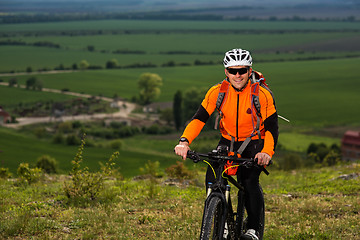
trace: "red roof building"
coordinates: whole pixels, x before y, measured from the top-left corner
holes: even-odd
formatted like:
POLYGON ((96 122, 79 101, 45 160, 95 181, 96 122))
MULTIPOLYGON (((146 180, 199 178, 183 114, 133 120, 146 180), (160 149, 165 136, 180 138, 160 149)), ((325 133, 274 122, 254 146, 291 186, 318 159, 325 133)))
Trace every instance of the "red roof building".
POLYGON ((360 131, 347 131, 344 135, 342 139, 341 144, 342 156, 343 160, 359 160, 360 158, 360 131))

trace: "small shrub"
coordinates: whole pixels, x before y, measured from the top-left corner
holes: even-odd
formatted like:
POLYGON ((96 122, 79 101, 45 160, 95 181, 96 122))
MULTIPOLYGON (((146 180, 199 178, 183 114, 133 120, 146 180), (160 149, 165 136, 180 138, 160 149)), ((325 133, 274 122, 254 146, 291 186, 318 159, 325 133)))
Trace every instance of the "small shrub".
POLYGON ((33 131, 35 136, 40 139, 40 138, 44 138, 42 137, 46 136, 46 129, 43 127, 38 127, 33 130, 35 131, 33 131))
POLYGON ((79 121, 76 121, 72 122, 72 127, 73 129, 77 129, 82 127, 82 123, 79 121))
POLYGON ((155 124, 154 124, 149 127, 145 129, 145 133, 148 134, 152 134, 156 135, 154 134, 159 134, 160 130, 160 129, 159 125, 155 124))
POLYGON ((70 122, 63 122, 59 124, 58 127, 58 132, 66 133, 70 133, 71 132, 73 128, 73 124, 70 122))
POLYGON ((110 147, 113 149, 117 150, 121 150, 123 143, 121 140, 114 140, 110 142, 110 147))
POLYGON ((158 161, 154 162, 153 162, 149 160, 147 164, 145 164, 144 168, 140 168, 140 172, 144 175, 149 177, 150 179, 150 184, 148 184, 148 196, 151 200, 159 191, 159 189, 157 185, 157 178, 161 176, 159 169, 160 164, 158 161))
POLYGON ((59 132, 59 133, 56 134, 53 138, 52 142, 56 144, 60 144, 64 143, 65 139, 63 134, 59 132))
POLYGON ((284 156, 284 158, 279 163, 280 168, 284 170, 291 170, 300 168, 303 166, 302 163, 302 159, 300 155, 295 153, 289 153, 284 156))
POLYGON ((145 166, 140 168, 140 172, 144 175, 148 175, 152 177, 152 178, 156 178, 161 177, 162 174, 160 173, 159 169, 160 163, 157 161, 153 162, 149 160, 147 164, 143 165, 145 166))
POLYGON ((65 182, 63 190, 65 194, 69 199, 76 200, 95 200, 103 189, 105 181, 105 177, 110 175, 113 171, 114 164, 114 159, 118 156, 118 152, 115 152, 111 157, 106 165, 102 167, 102 172, 89 172, 87 167, 81 169, 81 164, 83 160, 83 152, 85 144, 85 141, 83 137, 77 153, 72 163, 72 169, 70 173, 71 177, 71 181, 65 182))
POLYGON ((339 153, 333 150, 331 150, 325 157, 323 163, 324 165, 331 166, 335 165, 341 161, 341 157, 339 153))
POLYGON ((25 182, 29 184, 34 183, 39 181, 42 175, 42 173, 41 169, 37 168, 30 168, 28 163, 21 163, 18 168, 17 171, 18 176, 25 182))
POLYGON ((177 161, 177 163, 167 168, 166 169, 165 171, 169 177, 179 179, 192 179, 193 177, 193 175, 191 171, 185 166, 183 162, 177 161))
POLYGON ((4 179, 11 178, 12 174, 10 173, 8 168, 2 168, 1 166, 0 171, 0 178, 4 179))
POLYGON ((57 167, 57 161, 53 158, 47 155, 42 155, 44 156, 39 157, 36 163, 36 167, 37 167, 41 169, 46 173, 50 174, 52 173, 56 173, 58 172, 57 167))
POLYGON ((71 134, 67 136, 66 139, 66 144, 69 145, 76 145, 80 144, 81 141, 79 137, 74 134, 71 134))

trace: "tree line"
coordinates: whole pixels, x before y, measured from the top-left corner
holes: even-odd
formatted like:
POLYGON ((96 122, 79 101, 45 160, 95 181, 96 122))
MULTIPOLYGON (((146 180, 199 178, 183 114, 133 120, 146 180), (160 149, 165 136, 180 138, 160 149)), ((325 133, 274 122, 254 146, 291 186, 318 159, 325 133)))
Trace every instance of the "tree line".
POLYGON ((14 40, 6 39, 8 40, 4 40, 0 41, 0 45, 4 45, 19 46, 28 46, 45 47, 56 48, 60 48, 60 45, 49 41, 39 41, 32 43, 27 43, 23 41, 18 40, 14 40))
MULTIPOLYGON (((20 23, 43 22, 79 21, 90 20, 104 20, 108 19, 125 20, 131 19, 132 20, 191 20, 212 21, 229 20, 225 15, 215 14, 195 14, 183 13, 175 11, 160 11, 158 12, 152 12, 116 13, 46 13, 28 14, 24 13, 18 14, 5 14, 0 17, 0 23, 20 23)), ((305 21, 342 21, 351 22, 358 21, 356 16, 346 16, 341 18, 337 17, 314 17, 310 18, 295 15, 291 17, 284 17, 282 18, 274 16, 265 17, 263 16, 239 16, 231 18, 230 20, 235 21, 305 21)))

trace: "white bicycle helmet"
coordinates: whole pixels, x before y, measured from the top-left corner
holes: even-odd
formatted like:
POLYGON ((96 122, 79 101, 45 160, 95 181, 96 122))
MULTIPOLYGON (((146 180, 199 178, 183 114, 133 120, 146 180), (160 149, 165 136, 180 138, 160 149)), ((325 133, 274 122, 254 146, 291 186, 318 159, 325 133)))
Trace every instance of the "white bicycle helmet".
POLYGON ((225 55, 223 63, 225 68, 236 66, 252 66, 252 58, 249 51, 241 49, 233 49, 225 53, 225 55))

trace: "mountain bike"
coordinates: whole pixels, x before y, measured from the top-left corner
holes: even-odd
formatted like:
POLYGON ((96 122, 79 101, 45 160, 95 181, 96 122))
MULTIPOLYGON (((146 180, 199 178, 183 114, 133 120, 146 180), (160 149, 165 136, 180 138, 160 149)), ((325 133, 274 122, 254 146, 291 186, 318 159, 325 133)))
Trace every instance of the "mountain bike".
MULTIPOLYGON (((227 170, 234 167, 261 168, 268 176, 269 172, 264 167, 257 164, 256 160, 247 158, 239 158, 235 156, 228 156, 227 150, 219 148, 206 154, 188 151, 187 158, 191 159, 195 163, 201 161, 206 163, 211 167, 216 179, 214 183, 208 183, 207 192, 207 197, 205 201, 200 238, 201 240, 216 239, 240 239, 240 236, 247 231, 247 218, 245 208, 245 190, 241 183, 236 180, 231 176, 227 174, 227 170), (233 184, 238 190, 238 201, 237 212, 233 211, 230 194, 230 186, 226 183, 227 181, 233 184), (236 164, 226 168, 228 161, 235 163, 236 164), (213 167, 214 163, 217 167, 213 167)), ((259 239, 263 238, 265 219, 265 207, 263 204, 261 212, 259 235, 259 239)))

